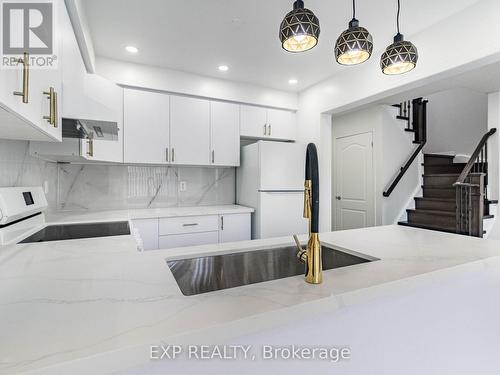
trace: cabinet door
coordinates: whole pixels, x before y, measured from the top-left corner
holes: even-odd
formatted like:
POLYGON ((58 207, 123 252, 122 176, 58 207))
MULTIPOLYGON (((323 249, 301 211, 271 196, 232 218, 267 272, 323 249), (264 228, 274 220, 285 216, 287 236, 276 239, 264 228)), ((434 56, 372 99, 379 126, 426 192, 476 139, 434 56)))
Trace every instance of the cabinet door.
MULTIPOLYGON (((1 68, 0 79, 0 101, 11 113, 15 113, 23 121, 16 124, 17 128, 8 123, 0 132, 0 136, 15 139, 39 140, 48 141, 62 141, 62 134, 59 114, 57 124, 50 124, 42 117, 50 115, 50 104, 49 100, 44 92, 48 92, 51 87, 58 93, 59 97, 61 93, 62 71, 63 60, 61 50, 61 36, 64 32, 61 21, 63 17, 55 16, 55 20, 53 38, 53 53, 57 55, 57 66, 51 66, 45 65, 46 59, 29 56, 29 66, 27 78, 28 96, 28 103, 23 102, 23 97, 12 93, 23 91, 23 64, 19 63, 7 69, 1 68)), ((63 0, 54 0, 53 5, 55 14, 64 16, 65 8, 63 0)), ((10 121, 7 117, 4 122, 10 121)))
POLYGON ((239 159, 240 149, 240 106, 235 104, 218 102, 211 102, 211 158, 210 160, 212 165, 225 166, 239 166, 240 158, 239 159))
POLYGON ((124 89, 124 160, 125 163, 139 163, 164 164, 169 161, 169 96, 164 94, 138 90, 128 89, 124 89))
POLYGON ((221 224, 219 234, 219 242, 223 243, 228 242, 245 241, 251 239, 251 213, 245 213, 243 214, 235 214, 221 215, 220 218, 221 224))
POLYGON ((267 138, 267 109, 260 107, 241 105, 241 123, 240 128, 242 137, 257 138, 267 138))
POLYGON ((170 129, 171 133, 171 156, 170 160, 172 164, 189 165, 209 165, 210 157, 210 129, 209 125, 210 121, 210 106, 209 101, 205 100, 176 96, 171 96, 171 125, 170 129))
POLYGON ((139 235, 142 241, 143 249, 146 250, 155 250, 159 248, 158 222, 158 218, 154 218, 152 219, 136 219, 132 220, 133 228, 139 232, 139 235))
POLYGON ((281 110, 268 109, 268 115, 267 119, 268 129, 268 133, 269 137, 273 139, 290 140, 296 140, 296 122, 295 115, 293 112, 281 110))

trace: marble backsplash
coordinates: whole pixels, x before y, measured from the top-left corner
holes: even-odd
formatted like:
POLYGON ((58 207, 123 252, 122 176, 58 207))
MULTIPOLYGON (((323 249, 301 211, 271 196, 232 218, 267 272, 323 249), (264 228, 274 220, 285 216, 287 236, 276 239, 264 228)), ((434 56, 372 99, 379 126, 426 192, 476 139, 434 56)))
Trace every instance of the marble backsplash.
POLYGON ((29 156, 29 142, 21 141, 0 140, 0 186, 45 186, 47 198, 51 210, 90 210, 170 207, 187 206, 229 204, 235 203, 235 168, 176 167, 158 166, 102 165, 84 165, 51 163, 29 156), (186 189, 180 189, 184 184, 186 189))

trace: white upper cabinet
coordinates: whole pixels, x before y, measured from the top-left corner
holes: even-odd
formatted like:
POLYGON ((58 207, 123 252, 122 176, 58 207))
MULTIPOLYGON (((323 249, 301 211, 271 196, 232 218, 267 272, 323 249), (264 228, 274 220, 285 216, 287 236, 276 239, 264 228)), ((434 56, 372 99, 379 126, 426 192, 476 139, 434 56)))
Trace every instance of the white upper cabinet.
POLYGON ((267 119, 268 133, 269 138, 275 139, 292 140, 296 140, 296 115, 289 111, 280 110, 272 109, 268 109, 267 113, 268 115, 267 119))
POLYGON ((267 108, 243 105, 241 107, 241 136, 255 138, 263 138, 267 136, 267 108))
POLYGON ((211 145, 211 150, 210 161, 211 165, 222 166, 239 166, 240 162, 240 106, 236 104, 220 102, 210 102, 210 109, 211 145))
MULTIPOLYGON (((164 94, 139 90, 129 89, 124 89, 124 163, 131 163, 165 164, 170 162, 170 144, 169 127, 170 103, 169 96, 164 94)), ((194 133, 190 136, 194 138, 198 135, 194 133)))
POLYGON ((209 165, 210 159, 210 103, 206 100, 177 96, 171 96, 170 121, 170 135, 171 155, 170 162, 173 164, 186 165, 209 165))
MULTIPOLYGON (((53 0, 55 18, 53 43, 54 49, 53 53, 57 55, 57 64, 51 68, 45 65, 39 66, 28 56, 27 65, 20 62, 15 66, 7 69, 2 67, 0 71, 0 116, 2 123, 0 130, 0 138, 51 141, 61 141, 60 104, 55 100, 60 99, 62 80, 62 66, 64 62, 64 57, 62 52, 61 43, 64 32, 62 25, 62 19, 67 16, 63 0, 53 0), (15 95, 14 91, 24 95, 15 95)), ((41 61, 45 59, 37 59, 41 61)))
POLYGON ((249 138, 269 139, 291 141, 296 140, 296 116, 293 112, 284 110, 270 109, 260 107, 241 105, 241 136, 249 138))
MULTIPOLYGON (((98 134, 94 134, 94 140, 67 138, 61 143, 31 142, 30 147, 31 153, 45 159, 55 161, 82 162, 108 162, 119 163, 123 162, 123 89, 114 83, 98 75, 87 73, 66 8, 59 14, 61 46, 60 53, 64 58, 59 70, 62 78, 62 86, 58 93, 59 114, 58 128, 61 132, 62 124, 61 117, 69 119, 84 119, 114 122, 118 124, 118 141, 100 140, 98 134)), ((43 104, 42 110, 49 111, 48 100, 43 104)))

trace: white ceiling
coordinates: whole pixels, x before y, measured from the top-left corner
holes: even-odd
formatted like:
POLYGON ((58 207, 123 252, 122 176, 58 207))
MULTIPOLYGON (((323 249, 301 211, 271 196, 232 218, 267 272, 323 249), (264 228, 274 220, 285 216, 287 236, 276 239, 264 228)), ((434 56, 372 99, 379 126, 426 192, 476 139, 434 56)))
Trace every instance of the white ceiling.
MULTIPOLYGON (((318 46, 312 50, 301 54, 292 54, 282 51, 278 36, 279 25, 283 17, 292 7, 293 0, 84 0, 83 4, 97 56, 157 66, 237 81, 247 82, 267 87, 290 91, 299 91, 344 69, 333 60, 333 48, 337 37, 346 28, 351 16, 351 0, 305 0, 306 7, 314 11, 320 20, 321 32, 318 46), (139 48, 139 54, 132 55, 124 50, 125 45, 133 45, 139 48), (224 63, 231 68, 228 72, 219 72, 217 67, 224 63), (293 87, 287 83, 290 78, 298 79, 299 83, 293 87)), ((402 0, 401 31, 408 36, 426 28, 480 0, 402 0)), ((381 51, 390 43, 395 32, 395 0, 357 0, 357 17, 363 26, 369 29, 374 38, 376 52, 372 58, 379 58, 381 51)))

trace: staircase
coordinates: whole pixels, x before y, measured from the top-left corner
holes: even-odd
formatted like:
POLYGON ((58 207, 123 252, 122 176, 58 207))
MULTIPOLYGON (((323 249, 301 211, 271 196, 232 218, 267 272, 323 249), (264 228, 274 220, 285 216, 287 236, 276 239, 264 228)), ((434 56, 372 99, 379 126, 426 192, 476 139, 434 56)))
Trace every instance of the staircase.
MULTIPOLYGON (((402 221, 397 224, 401 225, 452 233, 469 234, 464 230, 457 230, 457 190, 454 185, 467 165, 467 163, 454 163, 454 155, 424 154, 424 161, 423 165, 424 169, 422 190, 423 196, 414 198, 415 204, 415 208, 407 210, 407 221, 402 221)), ((478 185, 484 180, 486 163, 476 162, 472 169, 480 172, 474 173, 469 173, 468 182, 473 185, 478 185)), ((483 221, 494 217, 490 213, 490 205, 498 203, 495 201, 487 201, 481 193, 481 197, 484 205, 482 219, 483 221)), ((484 232, 481 228, 481 233, 477 233, 479 238, 483 236, 484 232)))
MULTIPOLYGON (((478 237, 484 237, 485 221, 492 219, 491 205, 499 202, 487 200, 488 170, 488 140, 497 130, 491 129, 481 139, 467 163, 454 163, 455 155, 429 154, 424 154, 422 185, 422 196, 414 198, 414 208, 406 210, 408 220, 397 223, 401 225, 460 234, 478 237)), ((393 181, 383 193, 383 197, 389 197, 411 165, 421 152, 427 141, 426 122, 427 115, 426 110, 427 101, 422 98, 418 98, 395 105, 399 110, 398 119, 408 121, 405 130, 414 134, 414 143, 418 145, 405 164, 400 169, 393 181)))

